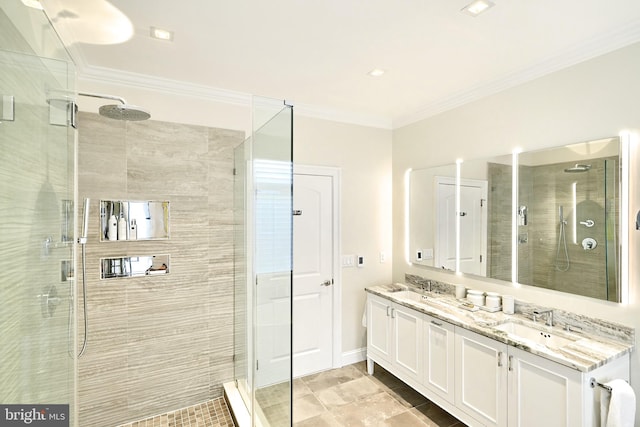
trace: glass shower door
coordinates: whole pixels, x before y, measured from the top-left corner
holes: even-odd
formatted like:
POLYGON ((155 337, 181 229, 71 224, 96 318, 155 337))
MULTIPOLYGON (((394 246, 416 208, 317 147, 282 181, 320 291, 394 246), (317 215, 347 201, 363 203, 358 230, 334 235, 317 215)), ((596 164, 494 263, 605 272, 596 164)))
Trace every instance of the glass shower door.
POLYGON ((253 112, 254 126, 253 136, 235 150, 235 221, 236 225, 235 246, 235 320, 234 324, 235 352, 235 377, 237 386, 251 415, 252 425, 288 426, 291 422, 291 299, 292 263, 292 108, 279 101, 255 99, 253 112))
MULTIPOLYGON (((75 290, 74 273, 74 202, 75 131, 67 125, 68 102, 50 102, 51 91, 73 92, 74 68, 70 60, 44 57, 63 45, 53 45, 56 39, 43 12, 27 8, 20 2, 4 2, 0 10, 0 76, 0 202, 0 289, 2 334, 0 340, 0 405, 18 405, 26 411, 35 408, 49 410, 46 416, 64 417, 68 425, 73 425, 75 356, 75 318, 72 308, 75 290)), ((8 416, 3 407, 0 411, 0 424, 8 416)))

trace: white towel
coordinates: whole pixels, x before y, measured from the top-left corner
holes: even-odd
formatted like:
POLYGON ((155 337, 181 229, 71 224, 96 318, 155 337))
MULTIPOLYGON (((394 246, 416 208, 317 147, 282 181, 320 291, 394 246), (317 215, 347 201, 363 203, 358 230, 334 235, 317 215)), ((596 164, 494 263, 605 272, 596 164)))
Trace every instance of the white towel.
POLYGON ((611 394, 605 391, 601 392, 601 427, 633 427, 635 420, 635 411, 636 403, 634 391, 626 381, 620 379, 616 379, 604 384, 612 388, 611 394))

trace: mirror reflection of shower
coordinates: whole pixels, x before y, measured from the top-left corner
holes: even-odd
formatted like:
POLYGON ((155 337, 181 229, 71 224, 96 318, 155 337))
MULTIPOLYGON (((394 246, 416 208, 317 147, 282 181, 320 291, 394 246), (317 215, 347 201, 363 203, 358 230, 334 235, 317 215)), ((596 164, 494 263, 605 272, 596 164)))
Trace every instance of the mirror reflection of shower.
POLYGON ((568 253, 566 237, 566 228, 567 222, 564 216, 564 210, 562 205, 560 205, 558 210, 559 212, 559 229, 557 246, 555 262, 554 264, 555 270, 563 272, 568 270, 570 266, 569 254, 568 253))

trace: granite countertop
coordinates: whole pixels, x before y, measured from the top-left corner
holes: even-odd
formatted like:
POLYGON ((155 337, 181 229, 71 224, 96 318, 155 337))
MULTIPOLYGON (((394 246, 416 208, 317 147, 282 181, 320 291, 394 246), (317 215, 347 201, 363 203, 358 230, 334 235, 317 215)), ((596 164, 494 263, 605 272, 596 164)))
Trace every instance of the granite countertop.
POLYGON ((608 339, 590 332, 588 322, 579 332, 575 331, 567 332, 558 327, 547 327, 543 322, 533 323, 531 319, 520 314, 508 315, 499 311, 494 313, 482 310, 474 311, 466 310, 460 307, 463 301, 457 300, 450 294, 421 291, 403 284, 394 284, 369 287, 366 291, 415 310, 492 339, 537 355, 582 372, 589 372, 603 365, 632 351, 634 347, 632 343, 608 339), (554 348, 528 340, 519 338, 494 328, 495 326, 509 321, 529 325, 553 334, 558 337, 572 339, 570 343, 554 348), (426 301, 416 301, 402 296, 398 291, 411 289, 426 296, 426 301))

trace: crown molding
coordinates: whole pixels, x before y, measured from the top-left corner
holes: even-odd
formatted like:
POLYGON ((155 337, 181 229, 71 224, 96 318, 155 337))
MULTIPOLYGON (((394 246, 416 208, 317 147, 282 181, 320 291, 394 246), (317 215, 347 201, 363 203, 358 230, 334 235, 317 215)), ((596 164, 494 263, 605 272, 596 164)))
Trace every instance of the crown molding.
MULTIPOLYGON (((84 65, 78 69, 78 79, 86 82, 111 84, 135 88, 173 95, 187 96, 209 101, 229 104, 237 106, 251 107, 252 95, 246 93, 210 87, 210 86, 194 84, 186 82, 102 67, 84 65)), ((294 111, 299 115, 308 117, 378 128, 391 129, 392 122, 390 118, 342 111, 334 109, 304 104, 295 103, 294 111)))
MULTIPOLYGON (((636 20, 611 32, 570 47, 529 67, 471 87, 454 95, 426 105, 413 113, 393 118, 363 114, 307 104, 295 103, 295 111, 297 115, 319 119, 385 129, 397 129, 517 86, 549 74, 635 43, 640 42, 640 20, 636 20)), ((137 88, 174 95, 186 96, 239 106, 251 107, 252 94, 233 91, 153 76, 102 67, 88 65, 79 50, 72 44, 68 46, 68 50, 76 65, 78 79, 82 81, 113 84, 137 88)), ((61 34, 63 41, 68 38, 61 34)))
POLYGON ((593 38, 584 43, 572 46, 529 67, 494 80, 476 85, 466 90, 449 97, 424 106, 414 113, 395 118, 392 125, 394 129, 409 125, 447 111, 528 82, 541 77, 624 47, 640 42, 640 20, 636 20, 603 36, 593 38))

